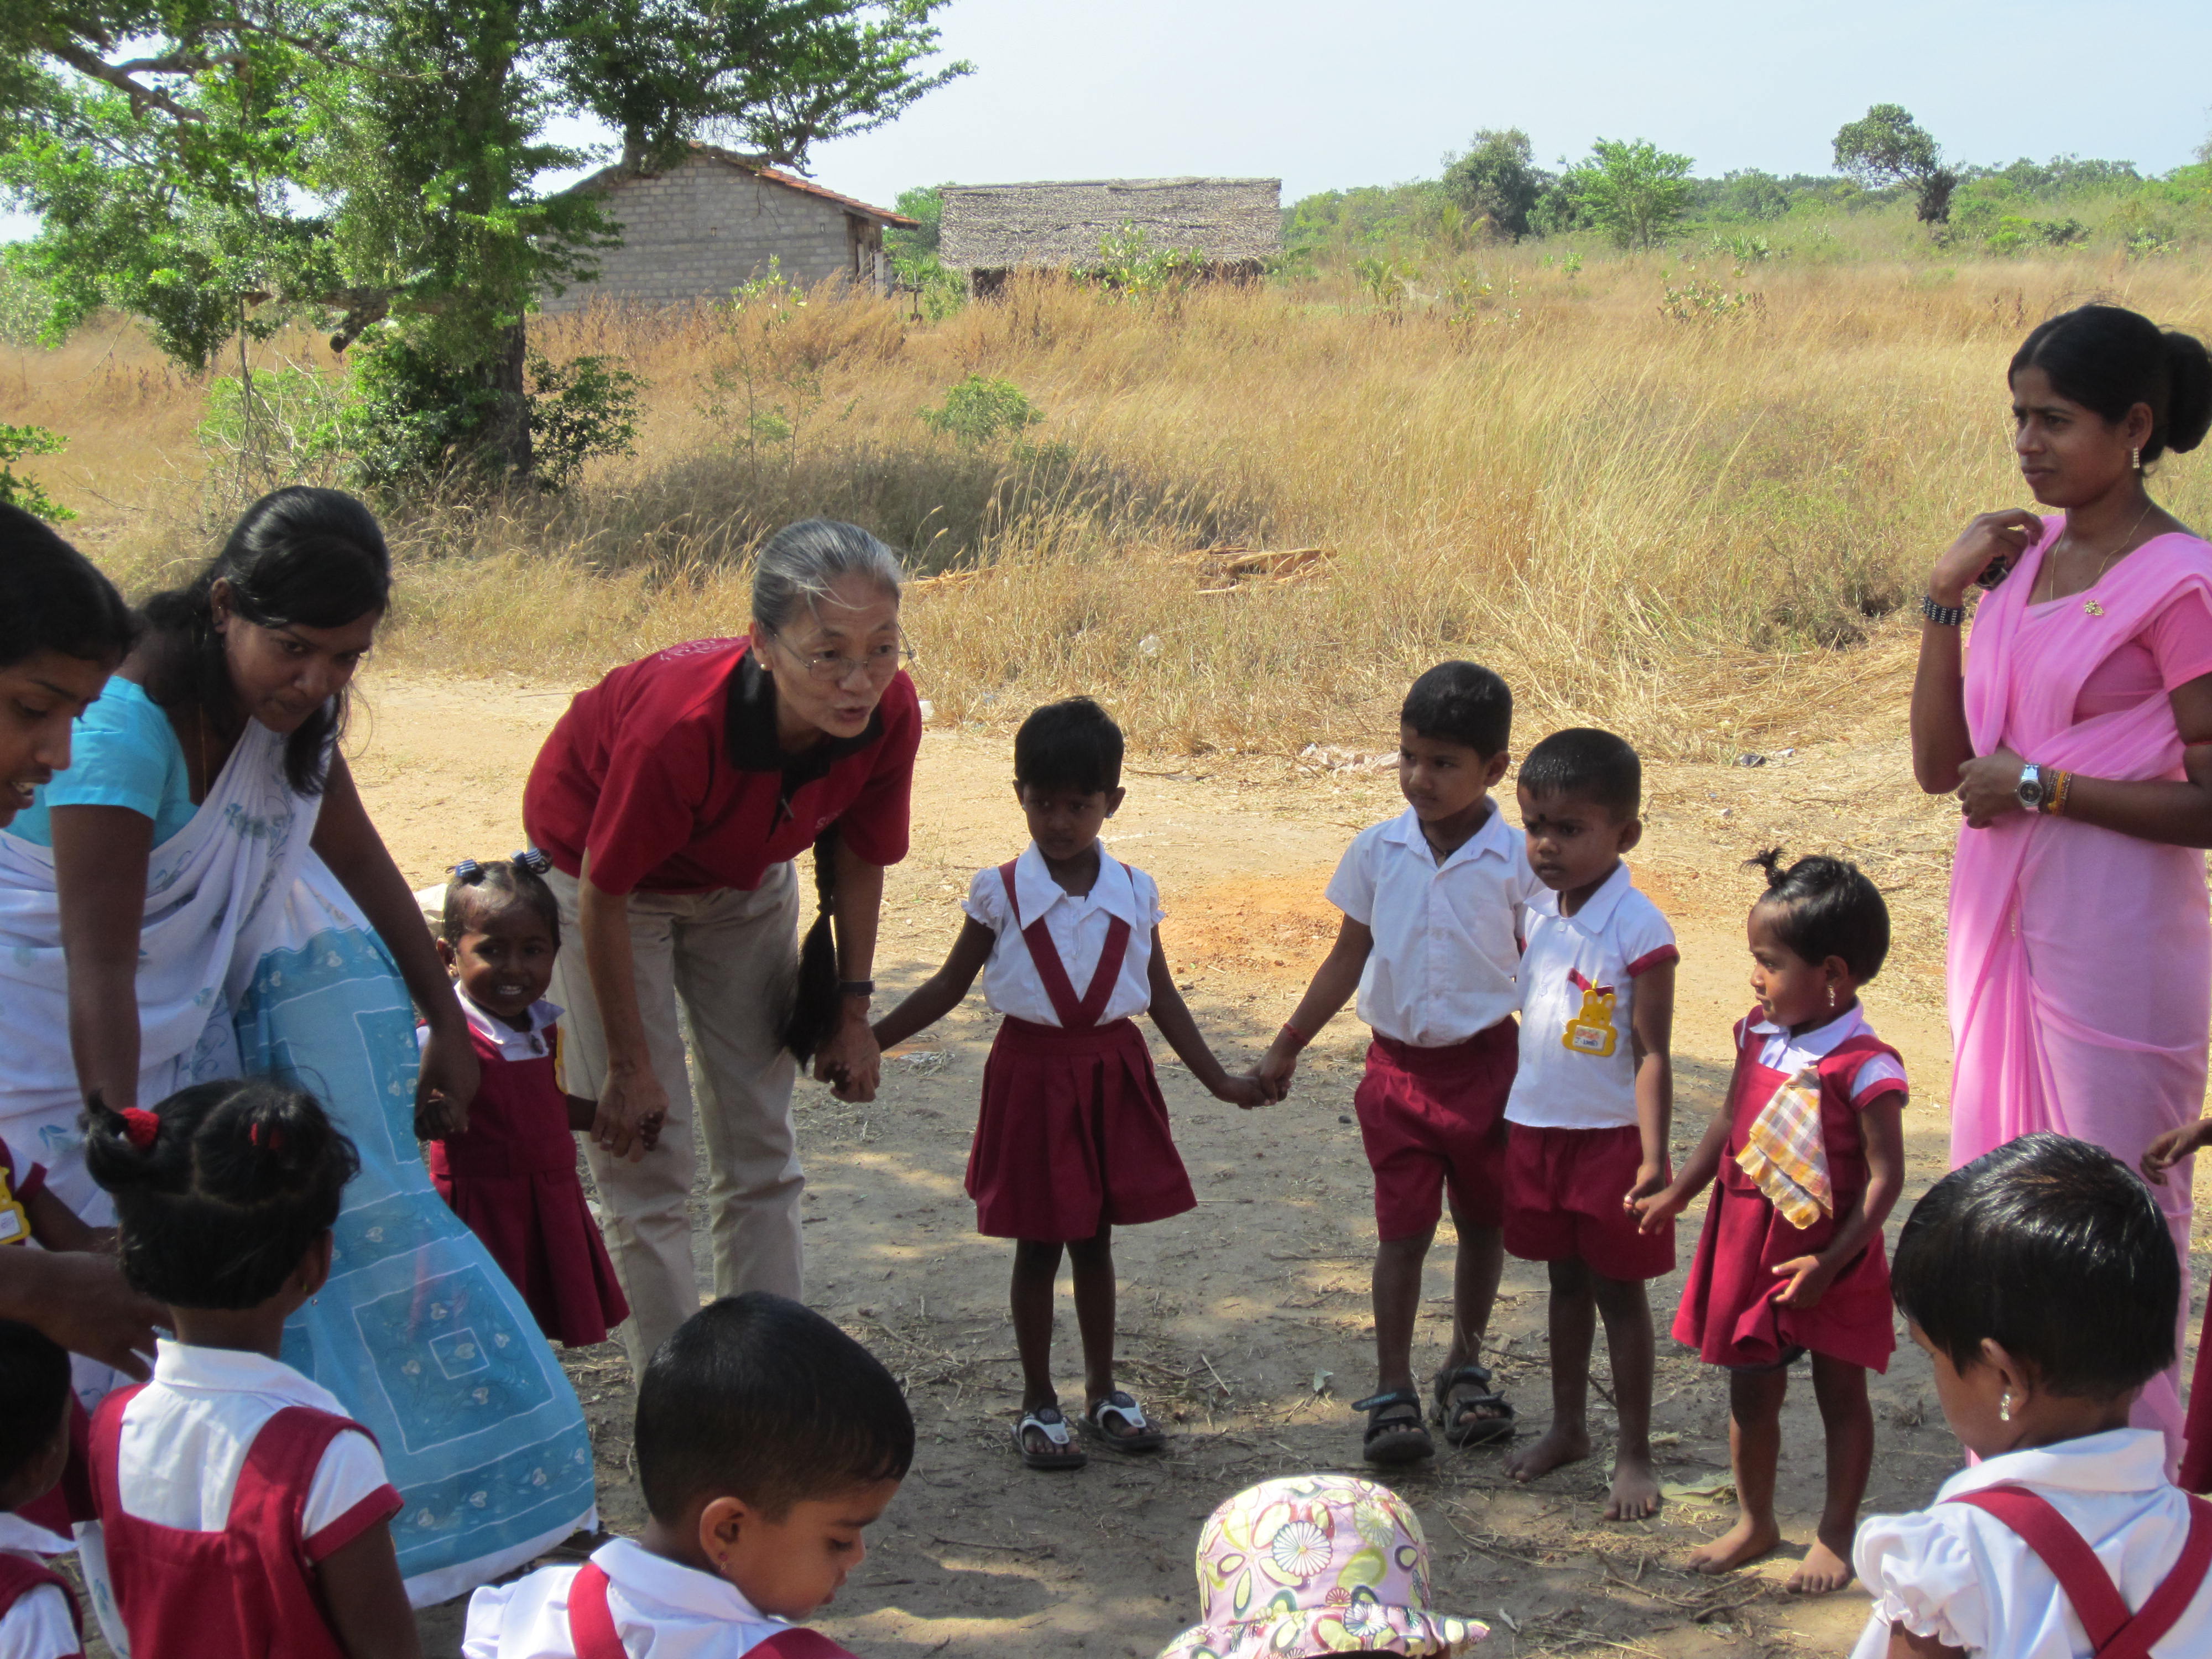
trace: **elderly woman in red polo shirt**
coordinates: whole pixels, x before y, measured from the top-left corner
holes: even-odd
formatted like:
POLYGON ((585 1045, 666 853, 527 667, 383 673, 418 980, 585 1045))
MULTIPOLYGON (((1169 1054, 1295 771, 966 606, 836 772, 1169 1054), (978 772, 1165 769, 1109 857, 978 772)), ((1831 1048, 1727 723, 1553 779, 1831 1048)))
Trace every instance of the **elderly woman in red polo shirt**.
POLYGON ((622 1332, 635 1370, 699 1304, 686 1205, 693 1178, 695 1118, 711 1163, 708 1200, 717 1296, 759 1288, 796 1298, 801 1291, 800 1171, 791 1115, 795 1052, 848 1099, 872 1099, 880 1067, 867 1017, 884 870, 907 853, 911 775, 921 725, 916 693, 901 668, 900 564, 890 549, 856 526, 810 520, 777 532, 757 560, 750 637, 684 643, 618 669, 576 698, 541 750, 525 793, 526 829, 550 860, 564 933, 550 996, 566 1009, 562 1054, 568 1089, 599 1103, 588 1155, 607 1215, 607 1242, 634 1316, 622 1332), (793 860, 812 845, 823 905, 800 966, 795 939, 800 899, 793 860), (679 1005, 689 1031, 696 1085, 688 1078, 679 1005))

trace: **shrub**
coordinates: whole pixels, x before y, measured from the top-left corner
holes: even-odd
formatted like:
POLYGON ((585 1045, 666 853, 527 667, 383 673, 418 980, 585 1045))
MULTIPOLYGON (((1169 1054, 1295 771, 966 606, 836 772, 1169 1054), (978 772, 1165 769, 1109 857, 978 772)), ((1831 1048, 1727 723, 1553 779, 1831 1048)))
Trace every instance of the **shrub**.
POLYGON ((64 522, 77 515, 50 497, 36 480, 17 476, 8 465, 27 455, 59 453, 67 442, 60 434, 33 425, 18 426, 0 422, 0 503, 19 507, 50 522, 64 522))
POLYGON ((1012 381, 973 374, 946 390, 942 407, 924 407, 917 416, 930 430, 951 438, 963 447, 979 447, 1004 434, 1018 432, 1041 422, 1044 415, 1012 381))

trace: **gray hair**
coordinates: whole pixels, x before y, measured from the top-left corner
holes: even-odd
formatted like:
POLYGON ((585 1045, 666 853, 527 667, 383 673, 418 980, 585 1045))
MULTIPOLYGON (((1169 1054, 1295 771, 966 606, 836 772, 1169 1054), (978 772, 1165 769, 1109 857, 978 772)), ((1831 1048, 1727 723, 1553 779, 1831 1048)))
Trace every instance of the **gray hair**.
POLYGON ((904 573, 896 553, 878 538, 854 524, 823 519, 812 519, 791 524, 775 533, 760 550, 753 578, 750 603, 754 617, 772 631, 788 627, 804 610, 811 617, 837 580, 848 576, 860 576, 896 600, 901 592, 904 573))

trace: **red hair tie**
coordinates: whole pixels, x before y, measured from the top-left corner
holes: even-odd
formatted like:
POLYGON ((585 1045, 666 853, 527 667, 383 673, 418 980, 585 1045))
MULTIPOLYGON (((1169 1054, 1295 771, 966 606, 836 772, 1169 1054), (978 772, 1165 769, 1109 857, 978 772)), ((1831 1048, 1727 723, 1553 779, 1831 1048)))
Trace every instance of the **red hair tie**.
POLYGON ((124 1109, 120 1113, 125 1135, 134 1147, 143 1152, 151 1147, 158 1137, 161 1121, 155 1112, 134 1107, 124 1109))
POLYGON ((264 1125, 257 1122, 249 1127, 249 1142, 258 1149, 264 1149, 271 1152, 281 1152, 283 1147, 284 1137, 281 1127, 270 1126, 264 1144, 264 1125))

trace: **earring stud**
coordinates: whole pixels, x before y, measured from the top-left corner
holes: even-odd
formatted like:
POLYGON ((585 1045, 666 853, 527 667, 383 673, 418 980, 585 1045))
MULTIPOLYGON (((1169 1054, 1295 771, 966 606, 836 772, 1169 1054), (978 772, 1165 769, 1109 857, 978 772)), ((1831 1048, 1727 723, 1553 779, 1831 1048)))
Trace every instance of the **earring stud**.
POLYGON ((1999 1414, 2001 1422, 2010 1423, 2012 1417, 2012 1399, 2008 1390, 2001 1395, 1999 1414))
POLYGON ((2131 469, 2139 474, 2142 471, 2141 447, 2133 447, 2131 450, 2131 469))

